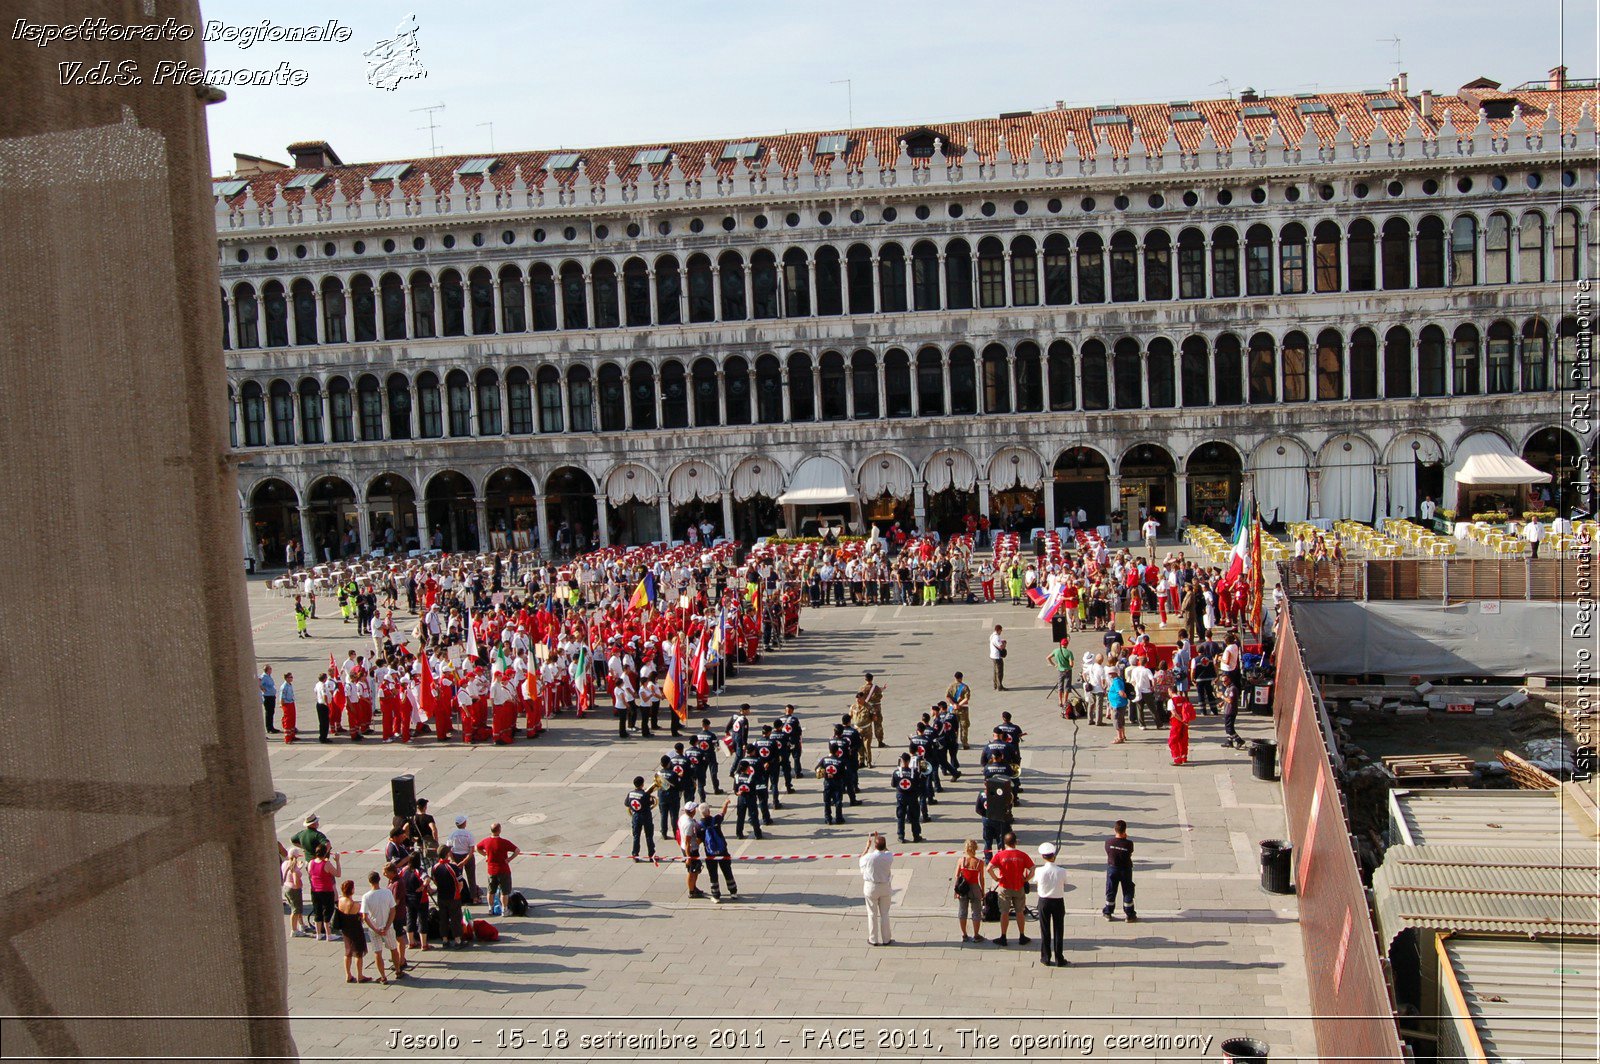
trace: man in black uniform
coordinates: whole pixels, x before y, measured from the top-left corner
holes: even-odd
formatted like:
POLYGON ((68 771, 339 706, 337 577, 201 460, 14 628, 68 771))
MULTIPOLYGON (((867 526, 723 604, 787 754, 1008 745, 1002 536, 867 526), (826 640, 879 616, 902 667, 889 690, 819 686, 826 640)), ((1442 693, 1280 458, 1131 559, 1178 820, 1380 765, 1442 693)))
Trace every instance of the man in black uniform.
POLYGON ((914 757, 911 766, 918 774, 921 785, 918 795, 921 821, 928 822, 933 816, 928 808, 930 804, 937 804, 938 800, 934 795, 935 772, 930 762, 920 757, 914 757))
POLYGON ((983 748, 983 765, 985 781, 999 775, 1003 775, 1012 780, 1012 789, 1014 797, 1019 800, 1021 792, 1020 771, 1014 768, 1010 760, 1011 748, 999 735, 997 728, 995 738, 983 748))
POLYGON ((749 744, 750 753, 758 760, 759 773, 768 789, 768 799, 772 809, 781 809, 782 805, 777 792, 779 744, 772 736, 772 725, 762 725, 762 735, 749 744))
POLYGON ((706 785, 707 765, 704 753, 696 742, 691 741, 684 749, 684 754, 689 769, 688 782, 690 795, 698 793, 698 801, 702 804, 706 802, 706 785))
POLYGON ((841 787, 851 800, 851 804, 859 804, 857 785, 856 780, 851 768, 850 753, 850 744, 842 735, 842 726, 834 725, 835 736, 829 740, 827 745, 829 754, 838 759, 841 766, 841 787))
POLYGON ((851 805, 860 804, 859 795, 859 772, 861 765, 861 752, 866 741, 864 735, 853 726, 849 714, 844 714, 840 726, 836 728, 836 735, 844 741, 846 748, 846 758, 848 786, 851 805))
POLYGON ((792 704, 786 704, 780 722, 780 729, 787 738, 787 751, 794 776, 799 777, 802 773, 802 726, 795 708, 792 704))
POLYGON ((751 707, 749 703, 743 703, 736 714, 729 721, 725 733, 732 741, 732 757, 735 762, 746 756, 748 744, 751 738, 749 716, 751 707))
MULTIPOLYGON (((916 733, 911 736, 908 741, 908 749, 916 762, 931 762, 931 752, 933 745, 933 741, 928 734, 928 724, 924 721, 919 721, 916 726, 916 733)), ((935 791, 942 789, 935 775, 930 788, 935 791)), ((924 776, 919 767, 919 778, 924 776)))
POLYGON ((675 827, 682 793, 678 785, 679 776, 674 771, 675 767, 671 755, 662 755, 659 768, 649 789, 657 794, 657 803, 660 813, 661 835, 664 840, 674 837, 675 827))
POLYGON ((818 762, 816 771, 823 784, 823 800, 826 824, 844 824, 843 799, 845 791, 845 766, 843 761, 834 751, 834 744, 830 743, 828 752, 818 762))
POLYGON ((777 765, 773 779, 774 794, 776 794, 777 776, 781 770, 786 793, 794 793, 794 789, 791 771, 789 751, 793 741, 789 734, 783 730, 781 717, 770 726, 772 730, 770 737, 773 740, 777 765))
POLYGON ((1022 737, 1026 734, 1020 727, 1012 723, 1011 713, 1007 711, 1002 713, 1002 723, 996 726, 996 731, 1008 745, 1011 749, 1007 760, 1015 769, 1020 767, 1021 752, 1020 745, 1022 737))
MULTIPOLYGON (((718 769, 717 745, 718 741, 711 729, 711 720, 704 717, 701 721, 701 729, 692 738, 693 745, 702 751, 705 761, 705 772, 709 774, 712 784, 712 793, 719 794, 725 793, 721 787, 718 769)), ((701 779, 702 801, 704 798, 704 779, 701 779)))
POLYGON ((758 763, 754 757, 744 757, 737 762, 734 769, 732 784, 737 802, 737 837, 743 840, 747 815, 758 841, 763 837, 761 829, 765 800, 764 786, 764 782, 760 779, 758 763))
POLYGON ((936 705, 933 723, 940 750, 940 766, 952 780, 959 780, 961 775, 957 752, 959 748, 958 733, 959 723, 953 709, 946 702, 942 701, 936 705))
POLYGON ((921 782, 916 771, 911 764, 911 754, 901 753, 899 765, 891 774, 891 785, 896 795, 896 817, 899 841, 903 843, 908 841, 905 834, 907 822, 910 821, 914 841, 922 841, 918 798, 921 782))
POLYGON ((975 811, 981 819, 984 853, 986 861, 1001 845, 1005 834, 1012 830, 1011 809, 999 801, 991 803, 985 790, 980 791, 975 802, 975 811))
POLYGON ((633 789, 625 796, 625 806, 630 812, 632 836, 632 859, 638 862, 641 833, 647 845, 649 858, 654 859, 656 855, 653 825, 651 809, 655 799, 644 789, 645 783, 643 776, 636 776, 633 780, 633 789))

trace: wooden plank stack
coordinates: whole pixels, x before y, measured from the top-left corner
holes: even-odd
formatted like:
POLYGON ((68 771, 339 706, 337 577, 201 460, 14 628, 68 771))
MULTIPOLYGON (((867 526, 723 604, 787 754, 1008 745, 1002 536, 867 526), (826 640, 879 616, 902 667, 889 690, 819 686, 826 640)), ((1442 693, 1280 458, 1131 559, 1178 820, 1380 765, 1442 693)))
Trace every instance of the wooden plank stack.
POLYGON ((1560 787, 1560 781, 1544 770, 1520 757, 1510 750, 1501 752, 1500 758, 1510 777, 1520 789, 1531 789, 1542 790, 1560 787))
POLYGON ((1382 759, 1385 769, 1396 782, 1412 786, 1465 786, 1476 778, 1473 759, 1461 754, 1389 755, 1382 759))

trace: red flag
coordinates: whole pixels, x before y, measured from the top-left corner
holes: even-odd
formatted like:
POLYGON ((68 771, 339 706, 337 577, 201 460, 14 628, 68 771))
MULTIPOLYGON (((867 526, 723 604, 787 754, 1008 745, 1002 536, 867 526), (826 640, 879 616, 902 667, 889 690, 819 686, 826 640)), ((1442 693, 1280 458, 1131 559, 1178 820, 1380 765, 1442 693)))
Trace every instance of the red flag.
POLYGON ((708 629, 697 642, 693 665, 693 683, 698 696, 702 700, 706 698, 709 690, 710 682, 710 673, 707 667, 707 646, 710 633, 708 629))
POLYGON ((419 706, 422 716, 429 721, 434 720, 436 715, 436 703, 430 657, 427 653, 421 655, 419 683, 419 706))

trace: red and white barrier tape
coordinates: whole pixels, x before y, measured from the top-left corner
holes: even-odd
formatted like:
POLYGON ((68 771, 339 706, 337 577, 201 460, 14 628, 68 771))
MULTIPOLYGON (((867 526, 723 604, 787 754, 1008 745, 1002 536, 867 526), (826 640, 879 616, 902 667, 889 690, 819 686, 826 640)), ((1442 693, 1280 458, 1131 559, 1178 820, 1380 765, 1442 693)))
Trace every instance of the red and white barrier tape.
MULTIPOLYGON (((859 858, 860 854, 852 853, 780 855, 748 855, 732 857, 733 861, 756 862, 806 861, 859 858)), ((605 854, 538 852, 521 851, 518 856, 522 857, 633 860, 630 854, 605 854)), ((942 850, 938 851, 895 851, 892 856, 901 857, 943 856, 958 855, 963 850, 942 850)), ((358 855, 382 852, 382 848, 334 852, 340 855, 358 855)), ((681 862, 687 859, 682 856, 663 856, 652 859, 658 862, 681 862)))

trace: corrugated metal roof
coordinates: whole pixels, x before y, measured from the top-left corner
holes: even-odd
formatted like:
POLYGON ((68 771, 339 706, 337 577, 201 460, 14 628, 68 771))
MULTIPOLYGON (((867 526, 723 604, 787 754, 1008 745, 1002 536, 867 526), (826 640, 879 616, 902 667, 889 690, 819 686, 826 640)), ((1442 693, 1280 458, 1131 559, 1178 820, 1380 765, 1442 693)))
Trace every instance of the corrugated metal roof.
POLYGON ((1385 943, 1410 926, 1448 932, 1491 932, 1529 936, 1600 935, 1600 873, 1592 840, 1580 840, 1566 850, 1553 846, 1517 849, 1492 846, 1391 846, 1373 877, 1379 929, 1385 943))
POLYGON ((1595 1060, 1600 1052, 1600 1035, 1594 1005, 1600 990, 1600 943, 1589 941, 1536 941, 1453 936, 1442 943, 1485 1051, 1491 1060, 1564 1061, 1595 1060))
POLYGON ((1563 809, 1558 790, 1499 790, 1426 789, 1391 791, 1391 843, 1399 845, 1471 845, 1558 846, 1581 837, 1563 809))

